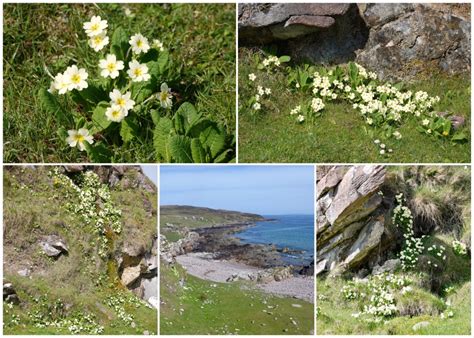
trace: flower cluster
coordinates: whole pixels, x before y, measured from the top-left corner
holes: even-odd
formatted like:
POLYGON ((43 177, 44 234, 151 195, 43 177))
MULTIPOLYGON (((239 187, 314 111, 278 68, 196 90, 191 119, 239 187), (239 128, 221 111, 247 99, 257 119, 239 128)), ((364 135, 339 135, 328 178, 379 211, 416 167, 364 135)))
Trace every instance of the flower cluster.
POLYGON ((260 110, 262 108, 261 99, 262 99, 271 94, 271 89, 269 88, 265 88, 259 85, 258 85, 256 89, 257 93, 255 95, 253 99, 254 103, 253 102, 252 108, 256 111, 260 110))
MULTIPOLYGON (((146 63, 140 63, 137 59, 140 55, 146 53, 152 48, 147 38, 138 32, 131 36, 128 42, 132 55, 130 60, 129 53, 121 52, 129 61, 126 67, 126 60, 119 60, 118 54, 108 53, 99 60, 98 67, 101 77, 113 80, 118 80, 122 72, 128 79, 128 85, 123 89, 115 87, 120 81, 112 81, 112 89, 109 93, 110 104, 103 113, 107 121, 119 123, 123 121, 135 107, 135 101, 131 97, 131 91, 127 90, 135 83, 151 81, 150 69, 146 63)), ((63 72, 56 75, 51 83, 49 91, 51 94, 57 92, 60 96, 71 91, 81 91, 89 86, 88 81, 89 75, 85 68, 80 68, 76 65, 71 65, 63 72)), ((109 41, 107 34, 108 22, 99 16, 93 16, 90 21, 83 24, 83 28, 88 38, 88 44, 96 52, 102 51, 109 41)), ((93 133, 83 125, 82 128, 68 130, 68 136, 66 140, 70 147, 76 147, 81 151, 88 150, 86 146, 94 143, 93 133)), ((161 87, 161 92, 156 95, 152 95, 147 99, 157 98, 163 108, 169 108, 173 105, 171 91, 164 82, 161 87)), ((154 39, 153 46, 159 50, 164 51, 163 42, 154 39)), ((112 44, 111 51, 117 51, 112 44)))
POLYGON ((281 64, 280 59, 276 56, 269 56, 269 57, 263 60, 262 63, 263 67, 266 68, 270 69, 273 67, 279 67, 281 64))
POLYGON ((98 175, 91 171, 87 171, 81 175, 81 183, 77 184, 65 175, 61 174, 56 167, 51 174, 55 185, 64 187, 68 193, 67 199, 72 200, 66 204, 66 209, 80 216, 86 224, 92 226, 93 231, 98 235, 99 256, 105 258, 108 253, 108 245, 107 230, 109 229, 115 233, 120 234, 122 230, 121 210, 115 206, 112 200, 108 186, 100 182, 98 175))
POLYGON ((410 209, 404 205, 405 201, 403 194, 401 193, 395 196, 397 205, 393 211, 392 222, 398 227, 402 229, 404 240, 403 248, 399 255, 401 264, 403 270, 408 270, 414 268, 418 261, 419 256, 424 250, 424 245, 423 241, 425 240, 426 236, 416 238, 413 229, 413 218, 410 209))
POLYGON ((465 244, 457 240, 453 240, 452 244, 454 253, 459 256, 463 256, 467 255, 467 248, 465 244))
POLYGON ((355 287, 355 283, 351 281, 352 282, 348 282, 348 284, 343 286, 343 287, 341 290, 345 299, 348 300, 354 300, 358 298, 359 297, 359 293, 357 291, 355 287))
MULTIPOLYGON (((434 244, 427 248, 427 252, 431 255, 438 259, 443 259, 441 260, 446 261, 447 257, 445 253, 446 248, 442 245, 438 245, 434 244)), ((433 265, 436 269, 438 266, 439 265, 435 262, 430 261, 432 260, 428 260, 428 265, 433 265)))

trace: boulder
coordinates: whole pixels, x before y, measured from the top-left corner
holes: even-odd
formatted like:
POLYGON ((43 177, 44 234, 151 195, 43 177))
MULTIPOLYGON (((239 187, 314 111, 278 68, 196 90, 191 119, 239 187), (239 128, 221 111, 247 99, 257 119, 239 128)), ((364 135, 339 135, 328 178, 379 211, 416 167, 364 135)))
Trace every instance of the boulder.
POLYGON ((6 302, 14 304, 19 304, 20 302, 20 300, 14 288, 12 283, 4 281, 3 286, 3 300, 6 302))
POLYGON ((68 249, 66 244, 64 240, 60 237, 56 235, 47 235, 49 236, 44 236, 39 242, 39 244, 45 254, 50 257, 58 257, 62 254, 66 254, 68 253, 68 249))
POLYGON ((367 4, 365 10, 361 11, 364 19, 370 27, 370 33, 366 45, 357 54, 356 61, 378 74, 379 78, 396 80, 412 78, 422 71, 429 75, 434 70, 442 71, 451 74, 470 72, 470 22, 462 18, 428 5, 402 4, 378 4, 367 4))
POLYGON ((426 327, 430 325, 430 322, 426 321, 421 321, 423 322, 419 322, 413 325, 412 329, 414 330, 412 331, 417 331, 422 328, 426 327))
POLYGON ((141 277, 142 269, 140 265, 135 265, 137 266, 132 266, 124 268, 121 277, 122 284, 128 287, 130 286, 141 277))
POLYGON ((382 266, 378 265, 375 266, 372 270, 372 274, 375 275, 385 273, 391 273, 395 271, 399 268, 401 263, 399 259, 390 259, 386 261, 385 261, 382 266))

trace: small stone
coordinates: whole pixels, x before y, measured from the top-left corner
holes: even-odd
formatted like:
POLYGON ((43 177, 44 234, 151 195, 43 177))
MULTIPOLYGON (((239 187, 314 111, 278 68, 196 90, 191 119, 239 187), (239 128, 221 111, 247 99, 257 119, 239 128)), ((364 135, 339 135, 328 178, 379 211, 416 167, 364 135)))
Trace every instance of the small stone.
POLYGON ((298 308, 302 308, 302 305, 298 304, 292 304, 292 307, 298 308))
POLYGON ((415 326, 414 324, 412 328, 415 332, 416 331, 422 328, 426 327, 430 325, 430 322, 426 321, 421 321, 423 322, 416 323, 415 326))

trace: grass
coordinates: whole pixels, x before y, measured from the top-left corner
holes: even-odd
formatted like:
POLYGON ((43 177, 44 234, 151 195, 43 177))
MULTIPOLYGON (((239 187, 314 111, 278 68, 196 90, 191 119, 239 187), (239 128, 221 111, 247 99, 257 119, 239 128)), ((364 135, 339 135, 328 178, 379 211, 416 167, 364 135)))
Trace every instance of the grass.
POLYGON ((161 266, 161 283, 160 334, 283 334, 312 334, 314 321, 313 304, 295 299, 274 297, 235 283, 214 283, 202 280, 186 274, 181 267, 172 268, 161 266), (180 281, 184 281, 184 287, 180 286, 180 281), (296 303, 301 307, 295 307, 291 305, 296 303), (297 325, 293 324, 292 320, 296 321, 297 325))
MULTIPOLYGON (((126 312, 134 316, 135 328, 124 322, 113 308, 104 303, 114 295, 127 299, 134 297, 131 292, 116 283, 116 269, 108 268, 115 259, 105 260, 98 258, 94 234, 87 231, 82 221, 76 215, 66 212, 63 206, 67 199, 63 190, 53 186, 52 180, 46 175, 52 167, 40 167, 30 168, 14 166, 4 170, 4 211, 3 215, 4 233, 3 251, 4 279, 12 283, 21 301, 21 306, 15 306, 11 309, 4 305, 4 334, 69 334, 64 330, 35 327, 32 315, 36 309, 43 316, 48 316, 50 306, 60 299, 65 305, 64 317, 69 318, 79 318, 75 311, 94 315, 98 323, 104 327, 104 334, 141 334, 145 331, 157 333, 157 311, 142 305, 138 307, 127 301, 122 305, 126 312), (38 243, 40 237, 50 234, 57 234, 65 240, 68 248, 68 256, 62 255, 55 260, 43 255, 38 243), (33 268, 30 278, 21 276, 16 272, 27 267, 33 268), (19 318, 19 324, 14 323, 15 316, 19 318)), ((123 232, 115 242, 115 250, 130 244, 147 248, 151 246, 151 240, 157 233, 156 218, 147 216, 143 209, 144 199, 148 199, 156 212, 156 194, 140 192, 136 189, 123 189, 119 186, 111 190, 111 197, 122 209, 123 232), (133 219, 136 223, 129 223, 133 219)), ((125 175, 133 176, 129 170, 125 175)))
MULTIPOLYGON (((289 113, 297 104, 308 98, 301 93, 292 93, 287 87, 287 78, 280 72, 265 77, 265 86, 272 90, 270 108, 253 115, 239 107, 239 162, 268 162, 367 163, 375 162, 418 163, 470 163, 470 143, 455 144, 443 139, 437 139, 421 134, 415 129, 417 125, 413 118, 409 118, 400 129, 403 138, 395 143, 393 156, 382 156, 365 130, 366 124, 348 103, 328 103, 321 117, 315 119, 314 123, 298 124, 289 113)), ((429 74, 431 75, 416 82, 406 84, 406 88, 413 91, 424 90, 433 96, 437 95, 442 98, 437 108, 441 111, 449 111, 466 118, 465 130, 469 134, 470 118, 470 75, 449 77, 438 74, 429 74)), ((255 93, 251 92, 248 83, 248 74, 257 72, 254 58, 259 52, 251 49, 239 48, 239 102, 247 102, 255 93)))
MULTIPOLYGON (((235 4, 4 4, 4 51, 3 55, 4 71, 4 162, 27 162, 31 163, 46 162, 87 162, 85 154, 69 147, 56 133, 60 126, 53 116, 40 107, 36 94, 39 88, 48 88, 51 78, 47 75, 46 68, 52 75, 62 71, 69 65, 76 62, 90 70, 96 67, 99 57, 87 44, 81 25, 93 15, 99 15, 108 20, 110 33, 119 25, 131 32, 140 32, 151 39, 158 38, 170 52, 172 65, 166 81, 175 94, 174 102, 175 106, 185 101, 191 102, 206 116, 223 124, 229 133, 235 133, 235 4), (127 8, 131 11, 132 17, 125 14, 127 8)), ((113 149, 112 162, 152 162, 154 150, 151 133, 143 138, 144 142, 135 142, 113 149)), ((69 100, 66 104, 68 110, 74 108, 69 100)))

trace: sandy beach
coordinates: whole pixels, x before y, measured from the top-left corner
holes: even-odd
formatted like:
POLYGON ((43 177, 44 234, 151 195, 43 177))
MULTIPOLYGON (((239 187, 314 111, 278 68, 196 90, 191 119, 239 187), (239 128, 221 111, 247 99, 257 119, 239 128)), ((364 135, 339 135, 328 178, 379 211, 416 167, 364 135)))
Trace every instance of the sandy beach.
MULTIPOLYGON (((261 270, 261 269, 230 260, 215 260, 212 253, 189 253, 189 254, 177 256, 176 259, 179 264, 185 268, 188 273, 199 278, 217 282, 225 282, 234 275, 241 276, 243 279, 250 274, 254 274, 261 270)), ((305 300, 312 303, 314 302, 314 278, 302 276, 288 278, 278 282, 274 281, 266 283, 257 283, 256 286, 265 292, 281 296, 288 296, 305 300)))

